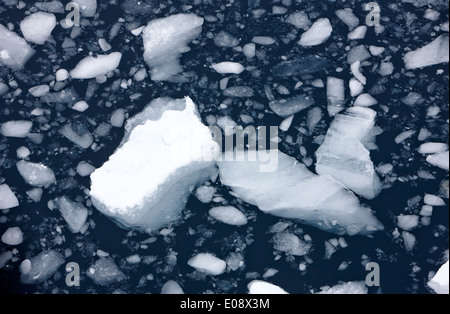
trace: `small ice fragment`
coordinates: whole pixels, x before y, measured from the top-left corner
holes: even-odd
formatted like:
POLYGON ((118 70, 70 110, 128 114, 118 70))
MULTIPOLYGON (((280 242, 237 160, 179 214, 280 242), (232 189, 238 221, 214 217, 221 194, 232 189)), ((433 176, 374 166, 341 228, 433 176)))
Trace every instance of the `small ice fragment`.
POLYGON ((253 36, 252 42, 261 45, 271 45, 275 43, 276 41, 275 39, 271 37, 261 36, 255 36, 254 38, 253 36))
POLYGON ((9 30, 0 23, 0 65, 5 65, 9 67, 14 70, 18 70, 24 67, 28 60, 33 56, 35 52, 22 37, 18 36, 16 33, 9 30))
POLYGON ((97 7, 97 0, 72 0, 75 2, 80 6, 82 16, 87 17, 94 17, 96 13, 97 7))
POLYGON ((196 196, 201 203, 207 204, 211 202, 216 192, 216 190, 214 187, 210 186, 205 186, 205 185, 197 188, 196 192, 196 196))
POLYGON ((35 86, 30 88, 29 91, 29 93, 35 97, 41 97, 49 93, 50 89, 48 85, 38 85, 40 86, 35 86))
POLYGON ((243 48, 243 52, 246 57, 250 59, 254 57, 255 57, 256 53, 256 45, 253 43, 248 43, 250 44, 246 44, 243 48))
POLYGON ((420 146, 418 150, 420 154, 431 154, 442 153, 448 151, 449 148, 447 144, 446 143, 442 143, 428 142, 430 143, 425 143, 420 146))
POLYGON ((397 223, 398 227, 406 231, 410 231, 416 227, 418 226, 419 220, 419 216, 415 215, 401 215, 397 217, 397 223))
POLYGON ((302 34, 299 44, 302 46, 307 47, 319 45, 325 42, 331 35, 333 29, 330 22, 327 18, 321 18, 314 23, 309 29, 309 30, 302 34))
POLYGON ((70 76, 74 79, 90 79, 95 78, 102 75, 105 75, 114 70, 119 66, 122 56, 121 52, 114 52, 108 55, 97 55, 97 57, 88 56, 79 62, 74 69, 70 72, 70 76))
POLYGON ((76 102, 72 107, 72 109, 79 112, 83 112, 87 110, 89 107, 89 105, 84 101, 78 101, 80 102, 76 102))
POLYGON ((247 218, 241 211, 236 208, 232 206, 226 206, 222 207, 215 207, 209 210, 209 215, 217 220, 222 222, 223 223, 236 226, 242 226, 247 224, 247 218))
POLYGON ((449 36, 446 34, 438 37, 430 43, 423 47, 405 54, 404 59, 406 69, 416 69, 449 62, 449 36))
POLYGON ((361 95, 357 97, 353 105, 356 106, 365 107, 369 107, 377 104, 378 102, 376 99, 369 94, 365 93, 366 94, 361 94, 361 95))
POLYGON ((31 267, 28 272, 21 274, 21 283, 27 285, 35 285, 43 282, 51 277, 65 261, 65 258, 59 253, 53 250, 47 250, 33 257, 29 260, 31 267))
POLYGON ((93 144, 94 139, 92 135, 84 124, 75 122, 74 123, 65 125, 60 131, 61 134, 72 142, 84 149, 88 148, 93 144))
POLYGON ((425 194, 424 201, 425 204, 432 206, 445 206, 445 203, 443 199, 437 196, 429 194, 425 194))
POLYGON ((6 244, 11 246, 15 246, 21 244, 23 241, 23 234, 20 228, 18 227, 11 227, 6 230, 3 234, 1 238, 2 242, 6 244))
POLYGON ((426 159, 426 161, 432 165, 448 171, 449 169, 449 151, 444 152, 431 155, 429 155, 426 159))
POLYGON ((447 295, 449 294, 449 261, 447 261, 444 265, 440 267, 440 268, 434 277, 428 282, 428 286, 432 289, 438 294, 442 294, 447 295))
POLYGON ((114 261, 109 258, 100 258, 86 271, 86 275, 93 280, 96 285, 105 286, 111 285, 111 284, 122 281, 126 278, 124 274, 120 269, 115 263, 114 261))
POLYGON ((179 295, 184 294, 184 292, 180 285, 176 282, 172 280, 168 280, 163 286, 161 290, 161 294, 164 295, 168 295, 172 294, 179 295))
POLYGON ((310 20, 307 13, 303 11, 299 11, 291 14, 285 21, 293 25, 297 28, 303 29, 305 31, 309 29, 311 25, 311 21, 310 20))
POLYGON ((406 231, 403 231, 401 235, 404 242, 405 248, 408 252, 412 251, 414 248, 416 241, 416 237, 412 234, 406 231))
POLYGON ((0 210, 8 209, 13 208, 19 206, 19 203, 17 198, 13 192, 7 184, 1 184, 0 187, 0 210))
POLYGON ((55 15, 51 13, 41 12, 36 12, 26 17, 22 20, 20 24, 20 28, 25 39, 30 42, 41 45, 45 43, 51 34, 57 23, 55 15))
POLYGON ((21 176, 22 176, 26 183, 34 187, 48 187, 52 184, 56 183, 56 179, 52 169, 46 166, 41 163, 34 163, 28 162, 21 160, 16 165, 19 172, 21 176))
POLYGON ((222 63, 214 64, 212 65, 213 69, 217 72, 221 74, 239 74, 243 72, 244 71, 244 67, 239 63, 231 62, 220 62, 222 63))
POLYGON ((348 34, 348 39, 351 40, 357 40, 364 39, 367 32, 367 26, 363 25, 358 27, 348 34))
POLYGON ((350 93, 352 97, 355 97, 361 94, 361 93, 364 89, 364 85, 358 80, 354 78, 351 78, 349 82, 350 93))
POLYGON ((112 113, 111 118, 111 125, 114 127, 119 128, 123 127, 124 122, 125 118, 125 110, 123 109, 117 109, 112 113))
POLYGON ((60 69, 55 73, 56 79, 56 81, 60 82, 63 81, 67 80, 70 76, 68 71, 65 69, 60 69))
POLYGON ((359 20, 351 10, 347 9, 340 9, 335 12, 336 16, 343 22, 347 25, 350 30, 352 30, 356 28, 359 24, 360 22, 359 20))
POLYGON ((54 203, 61 213, 62 216, 67 223, 69 228, 72 233, 79 233, 82 229, 86 221, 88 214, 87 209, 80 203, 72 201, 67 197, 63 196, 54 200, 54 203))
POLYGON ((226 269, 226 262, 209 253, 200 253, 191 258, 188 262, 188 265, 196 269, 197 270, 213 276, 220 275, 224 273, 226 269))
POLYGON ((367 286, 365 282, 361 281, 362 282, 348 282, 343 284, 339 284, 330 288, 328 288, 318 293, 319 294, 341 294, 351 295, 349 294, 360 295, 367 294, 368 292, 367 286))
POLYGON ((263 281, 257 280, 251 281, 248 285, 249 294, 269 295, 274 294, 288 294, 287 292, 280 287, 270 283, 263 281))
POLYGON ((3 136, 8 137, 21 138, 25 138, 30 131, 34 124, 30 121, 9 121, 7 122, 6 122, 1 125, 0 132, 3 136))

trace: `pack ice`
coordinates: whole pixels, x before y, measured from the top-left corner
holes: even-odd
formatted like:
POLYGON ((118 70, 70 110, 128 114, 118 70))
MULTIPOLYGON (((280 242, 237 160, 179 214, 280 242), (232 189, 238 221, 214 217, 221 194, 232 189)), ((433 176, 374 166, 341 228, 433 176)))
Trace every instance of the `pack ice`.
POLYGON ((142 34, 144 43, 144 59, 150 68, 151 78, 155 81, 166 81, 182 71, 179 61, 181 54, 189 51, 188 43, 195 39, 201 32, 204 19, 194 14, 178 14, 164 18, 152 20, 144 29, 142 34))
POLYGON ((127 122, 125 136, 120 146, 105 164, 91 175, 91 195, 93 203, 97 209, 116 220, 124 227, 145 230, 149 228, 153 230, 159 229, 176 220, 184 208, 191 191, 197 186, 202 184, 209 178, 214 167, 214 160, 219 148, 217 143, 213 140, 210 130, 202 124, 195 105, 191 99, 187 98, 177 100, 166 98, 160 98, 151 102, 144 111, 127 122))
POLYGON ((383 228, 382 224, 377 220, 369 208, 362 207, 357 197, 329 175, 316 175, 309 171, 305 165, 277 150, 266 151, 267 157, 254 158, 247 152, 227 152, 218 163, 222 183, 232 188, 235 193, 246 202, 259 207, 263 212, 281 217, 300 220, 307 224, 333 233, 354 235, 359 234, 366 235, 383 228), (264 165, 268 159, 277 163, 277 167, 271 171, 261 171, 264 165))
POLYGON ((9 30, 0 23, 0 65, 5 65, 15 70, 21 69, 26 63, 34 54, 35 52, 28 44, 24 39, 15 33, 9 30))
POLYGON ((317 173, 321 175, 330 175, 356 193, 368 199, 373 199, 381 192, 382 185, 376 172, 368 149, 374 146, 373 140, 375 133, 374 134, 376 112, 369 108, 357 107, 353 107, 348 109, 345 113, 337 115, 331 125, 323 143, 316 152, 317 161, 316 168, 317 173))

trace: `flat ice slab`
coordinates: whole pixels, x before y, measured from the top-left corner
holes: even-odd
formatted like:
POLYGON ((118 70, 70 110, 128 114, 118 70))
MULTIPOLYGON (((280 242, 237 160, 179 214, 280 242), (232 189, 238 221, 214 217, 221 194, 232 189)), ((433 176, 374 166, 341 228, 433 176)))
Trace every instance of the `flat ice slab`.
POLYGON ((149 228, 153 230, 162 228, 178 219, 186 204, 188 198, 195 187, 202 184, 211 176, 211 172, 214 168, 214 160, 219 149, 218 145, 213 139, 209 128, 202 124, 195 105, 189 97, 183 99, 175 100, 167 98, 156 99, 141 113, 128 121, 125 127, 126 133, 122 143, 117 150, 103 166, 95 171, 91 176, 92 183, 91 192, 92 200, 97 209, 116 220, 124 227, 144 230, 149 228))
POLYGON ((35 163, 27 162, 22 160, 22 161, 17 162, 16 166, 21 176, 22 176, 26 183, 34 187, 48 187, 52 184, 56 183, 56 179, 52 169, 40 163, 35 163))
POLYGON ((360 234, 366 235, 383 228, 382 224, 376 219, 370 209, 361 206, 357 197, 329 175, 317 176, 307 169, 305 165, 277 150, 266 151, 266 156, 258 155, 254 158, 247 152, 225 153, 222 160, 218 162, 222 183, 232 188, 236 195, 248 203, 259 207, 263 212, 281 217, 300 220, 305 223, 323 230, 339 234, 347 233, 351 235, 360 234), (263 168, 262 165, 266 164, 268 159, 278 167, 263 168))
POLYGON ((199 271, 203 272, 209 275, 220 275, 225 272, 226 268, 226 262, 209 253, 200 253, 193 257, 188 261, 188 265, 194 268, 199 271))
POLYGON ((449 35, 441 35, 430 43, 416 50, 409 52, 405 54, 404 59, 406 69, 411 69, 422 68, 443 63, 449 63, 449 35))
POLYGON ((381 192, 382 186, 370 157, 369 149, 373 143, 376 112, 369 108, 357 107, 353 107, 348 109, 345 113, 337 115, 331 125, 323 143, 316 152, 317 161, 316 168, 317 173, 323 175, 330 175, 356 193, 368 199, 373 199, 381 192))
POLYGON ((248 285, 249 294, 258 294, 262 295, 279 294, 288 294, 287 292, 278 286, 275 285, 264 281, 259 280, 255 280, 251 282, 248 285))

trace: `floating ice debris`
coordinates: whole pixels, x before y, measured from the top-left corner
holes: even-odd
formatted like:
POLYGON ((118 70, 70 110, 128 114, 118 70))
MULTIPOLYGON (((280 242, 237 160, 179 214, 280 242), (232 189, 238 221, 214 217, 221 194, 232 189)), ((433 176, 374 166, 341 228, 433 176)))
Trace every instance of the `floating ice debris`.
POLYGON ((287 132, 290 128, 292 124, 294 117, 294 115, 291 115, 283 120, 279 127, 281 131, 287 132))
POLYGON ((276 234, 272 239, 274 245, 274 249, 278 251, 284 252, 291 255, 298 256, 303 256, 308 254, 312 246, 311 242, 307 242, 303 241, 297 236, 291 233, 287 232, 282 232, 276 234))
POLYGON ((431 154, 442 153, 448 151, 449 148, 447 144, 446 143, 442 143, 428 142, 430 143, 425 143, 420 146, 418 150, 420 154, 431 154))
POLYGON ((239 39, 236 38, 231 35, 225 31, 221 31, 221 32, 214 36, 214 43, 219 47, 234 47, 238 45, 239 43, 239 39))
POLYGON ((87 110, 89 107, 89 105, 84 101, 78 101, 80 102, 76 102, 72 107, 72 109, 79 112, 83 112, 87 110))
POLYGON ((293 25, 297 28, 303 29, 305 31, 309 29, 311 25, 311 22, 307 14, 303 11, 299 11, 294 13, 290 14, 286 21, 287 22, 293 25))
POLYGON ((316 100, 311 96, 298 95, 288 99, 278 100, 274 100, 269 103, 270 108, 278 115, 281 117, 286 118, 297 113, 314 105, 316 100))
POLYGON ((269 295, 272 294, 288 294, 287 292, 280 287, 270 283, 263 281, 257 280, 251 281, 248 285, 249 294, 269 295))
POLYGON ((360 22, 359 20, 351 10, 345 9, 340 9, 335 12, 336 16, 349 27, 350 30, 352 30, 356 28, 359 24, 360 22))
POLYGON ((416 133, 416 131, 410 130, 406 131, 405 131, 399 134, 394 140, 396 144, 400 144, 401 143, 408 139, 416 133))
POLYGON ((319 45, 323 43, 330 37, 333 30, 330 21, 326 18, 321 18, 314 23, 305 33, 303 33, 299 42, 300 45, 307 47, 319 45))
POLYGON ((226 262, 209 253, 200 253, 191 258, 188 262, 188 265, 192 267, 201 272, 203 272, 209 275, 215 276, 220 275, 224 273, 226 269, 226 262))
POLYGON ((23 241, 23 234, 20 228, 18 227, 11 227, 6 230, 3 234, 1 238, 2 242, 6 244, 11 246, 15 246, 21 244, 23 241))
POLYGON ((328 112, 330 117, 334 116, 345 108, 344 106, 345 100, 345 91, 344 80, 333 77, 328 77, 327 82, 327 90, 328 112))
POLYGON ((354 106, 367 107, 369 107, 378 104, 378 101, 368 93, 366 93, 358 96, 353 104, 354 106))
POLYGON ((410 232, 404 231, 401 234, 405 247, 406 251, 410 252, 414 249, 416 241, 416 237, 412 234, 410 232))
POLYGON ((241 211, 236 208, 232 206, 225 206, 223 207, 215 207, 209 210, 209 215, 219 221, 226 224, 237 226, 242 226, 247 224, 247 218, 241 211))
POLYGON ((160 98, 151 102, 144 111, 128 121, 125 128, 126 133, 121 145, 105 164, 91 175, 91 195, 93 203, 97 209, 116 220, 122 225, 129 228, 146 229, 159 229, 178 219, 193 188, 203 183, 211 176, 211 172, 214 168, 214 159, 219 149, 217 143, 213 140, 210 130, 202 124, 195 105, 190 98, 175 100, 167 98, 160 98))
POLYGON ((318 176, 313 174, 302 164, 295 159, 275 150, 270 151, 225 153, 222 160, 218 162, 222 183, 232 188, 235 194, 246 202, 259 207, 263 212, 285 218, 296 219, 323 230, 340 234, 347 233, 351 235, 360 234, 368 234, 384 228, 373 215, 370 209, 362 207, 354 194, 346 189, 338 182, 329 176, 318 176))
POLYGON ((108 55, 98 55, 95 57, 89 56, 80 61, 76 66, 70 73, 70 76, 74 79, 89 79, 94 78, 101 75, 104 75, 114 70, 119 66, 122 56, 121 52, 114 52, 108 55))
POLYGON ((13 208, 19 206, 19 203, 17 198, 14 193, 7 184, 1 184, 0 187, 0 210, 13 208))
POLYGON ((65 69, 60 69, 55 73, 56 79, 59 82, 67 80, 70 76, 68 71, 65 69))
POLYGON ((34 187, 43 187, 47 188, 52 184, 56 183, 56 179, 52 169, 46 166, 41 163, 33 163, 21 160, 16 165, 19 172, 21 176, 22 176, 26 183, 34 187))
POLYGON ((369 45, 369 50, 372 55, 375 56, 380 56, 385 50, 385 48, 383 47, 379 47, 371 45, 370 47, 369 45))
POLYGON ((423 47, 413 51, 406 53, 404 57, 404 61, 406 69, 413 69, 426 67, 443 63, 449 63, 449 35, 441 35, 430 43, 423 47))
POLYGON ((3 136, 8 137, 21 138, 25 138, 31 130, 33 123, 30 121, 9 121, 7 122, 6 122, 1 125, 0 132, 3 136))
POLYGON ((358 80, 354 78, 351 78, 349 82, 350 93, 352 97, 355 97, 361 94, 361 93, 364 89, 364 85, 358 80))
POLYGON ((189 51, 188 44, 196 38, 201 32, 204 19, 194 14, 178 14, 164 18, 152 20, 144 29, 142 34, 144 42, 144 59, 150 68, 151 78, 155 81, 166 81, 183 70, 179 62, 181 54, 189 51))
POLYGON ((123 109, 117 109, 112 113, 111 118, 111 125, 114 127, 120 128, 123 127, 124 122, 125 118, 125 110, 123 109))
POLYGON ((43 193, 43 189, 39 188, 34 188, 30 190, 29 190, 26 192, 27 196, 35 202, 39 202, 41 199, 43 193))
POLYGON ((94 138, 85 125, 79 122, 73 122, 75 123, 65 125, 60 131, 61 134, 72 142, 84 149, 88 148, 93 144, 94 138))
POLYGON ((77 166, 76 170, 78 174, 82 177, 84 177, 88 176, 95 171, 95 167, 88 163, 89 162, 85 162, 81 161, 77 166))
POLYGON ((331 62, 326 58, 314 55, 310 55, 305 57, 299 57, 292 60, 284 61, 274 67, 272 71, 274 76, 279 77, 283 77, 299 75, 311 74, 319 72, 323 72, 327 70, 331 67, 331 62))
POLYGON ((96 285, 105 286, 111 285, 111 284, 122 281, 126 278, 124 274, 120 269, 114 262, 114 261, 109 258, 101 258, 92 265, 87 269, 86 274, 89 278, 91 278, 96 285))
POLYGON ((22 20, 20 24, 20 28, 25 39, 30 42, 40 45, 44 44, 50 36, 57 23, 55 15, 51 13, 40 12, 36 12, 26 17, 22 20))
POLYGON ((350 65, 351 65, 358 61, 361 63, 371 57, 370 53, 367 50, 364 45, 360 45, 352 48, 347 54, 347 60, 350 65))
POLYGON ((367 31, 367 26, 363 25, 358 27, 348 34, 348 39, 351 40, 357 40, 364 39, 367 31))
POLYGON ((449 151, 444 152, 431 155, 429 155, 426 159, 427 162, 432 165, 448 171, 449 169, 449 151))
POLYGON ((376 173, 367 148, 371 140, 373 140, 375 123, 376 112, 368 108, 358 107, 353 107, 348 109, 345 113, 337 115, 331 125, 323 143, 316 152, 317 161, 316 166, 317 173, 323 175, 327 174, 332 176, 354 192, 368 199, 374 199, 381 191, 382 185, 376 173))
POLYGON ((14 70, 20 70, 34 54, 35 52, 22 37, 19 36, 15 33, 9 30, 0 23, 0 65, 4 64, 14 70))
POLYGON ((351 71, 355 78, 364 85, 366 85, 367 81, 366 77, 360 72, 360 68, 361 62, 358 60, 351 64, 351 71))
POLYGON ((244 67, 239 63, 231 62, 220 62, 222 63, 214 64, 212 65, 213 69, 217 72, 221 74, 239 74, 243 72, 244 71, 244 67))
POLYGON ((419 216, 415 215, 401 215, 397 217, 397 223, 398 227, 406 231, 410 231, 419 225, 419 216))
POLYGON ((447 261, 438 271, 434 277, 428 282, 428 286, 432 289, 438 294, 449 294, 449 261, 447 261))
POLYGON ((97 7, 97 0, 72 0, 75 2, 79 5, 81 10, 81 14, 85 17, 94 17, 96 13, 97 7))
POLYGON ((59 253, 53 250, 47 250, 31 258, 29 261, 31 268, 27 268, 28 272, 22 272, 21 276, 21 280, 22 284, 31 285, 35 285, 43 282, 51 277, 65 261, 65 258, 59 253))
POLYGON ((445 203, 443 199, 437 196, 430 194, 425 194, 424 199, 424 203, 431 206, 445 206, 445 203))
POLYGON ((246 44, 243 48, 243 52, 244 54, 247 58, 251 58, 255 57, 256 53, 256 45, 253 43, 248 43, 250 44, 246 44))
POLYGON ((255 36, 254 38, 253 36, 252 42, 261 45, 271 45, 275 43, 277 41, 271 37, 263 36, 255 36))
POLYGON ((365 282, 361 281, 359 282, 348 282, 343 284, 339 284, 335 286, 326 289, 318 293, 319 294, 354 294, 358 295, 367 294, 368 292, 367 286, 365 282))
POLYGON ((69 228, 72 233, 79 233, 82 229, 86 221, 88 214, 87 209, 80 203, 71 201, 70 199, 64 196, 59 198, 55 199, 54 203, 61 213, 62 216, 67 223, 69 228))
POLYGON ((195 194, 199 201, 206 204, 211 202, 216 192, 216 190, 214 187, 210 186, 202 186, 198 187, 195 194))
POLYGON ((245 86, 234 86, 228 88, 223 91, 224 96, 228 97, 245 98, 249 98, 253 96, 254 95, 254 91, 251 87, 245 86))
POLYGON ((176 282, 172 280, 168 280, 163 286, 161 290, 161 293, 162 295, 173 294, 177 295, 184 294, 184 292, 180 285, 176 282))

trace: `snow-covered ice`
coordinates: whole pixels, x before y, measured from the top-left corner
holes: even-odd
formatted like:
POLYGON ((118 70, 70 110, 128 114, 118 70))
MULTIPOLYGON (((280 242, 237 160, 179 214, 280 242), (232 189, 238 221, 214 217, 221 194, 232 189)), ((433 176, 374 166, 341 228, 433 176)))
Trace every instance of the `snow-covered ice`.
POLYGON ((209 275, 215 276, 220 275, 224 273, 226 269, 226 262, 223 260, 209 253, 200 253, 191 258, 188 262, 188 265, 192 267, 201 272, 203 272, 209 275))
POLYGON ((88 212, 84 205, 80 203, 72 201, 68 197, 64 196, 55 199, 54 203, 61 213, 62 216, 67 223, 69 228, 72 233, 79 233, 82 229, 87 220, 88 212))
POLYGON ((46 188, 55 183, 56 183, 56 179, 54 173, 50 168, 46 166, 41 163, 33 163, 21 160, 16 165, 19 172, 21 176, 22 176, 26 183, 34 187, 44 187, 46 188))
POLYGON ((405 54, 404 59, 406 69, 413 69, 422 68, 443 63, 449 63, 449 36, 446 34, 438 37, 430 43, 416 50, 409 52, 405 54))
POLYGON ((105 75, 114 70, 118 67, 122 58, 122 54, 119 52, 114 52, 107 55, 97 55, 96 57, 90 56, 86 57, 80 61, 72 71, 70 71, 70 76, 74 79, 90 79, 95 78, 101 75, 105 75))
POLYGON ((91 195, 93 203, 97 209, 116 220, 125 227, 143 229, 158 229, 178 219, 193 188, 203 183, 211 176, 211 172, 214 168, 214 160, 219 148, 217 143, 213 140, 210 130, 202 124, 197 112, 196 106, 190 98, 175 100, 167 98, 159 98, 150 103, 144 111, 128 121, 125 128, 126 133, 121 145, 105 164, 91 175, 91 195))
POLYGON ((34 124, 30 121, 19 120, 21 121, 10 121, 6 122, 1 125, 0 132, 3 136, 8 137, 21 138, 25 138, 30 131, 34 124))
POLYGON ((222 222, 223 223, 236 226, 242 226, 247 224, 247 217, 241 211, 236 208, 232 206, 222 206, 220 207, 215 207, 210 209, 209 211, 209 215, 217 220, 222 222))
POLYGON ((120 281, 124 280, 126 277, 114 261, 109 258, 101 258, 98 260, 86 270, 86 275, 93 280, 93 282, 97 285, 103 286, 107 286, 120 281))
POLYGON ((20 24, 20 28, 25 39, 30 42, 40 45, 44 44, 50 36, 57 23, 55 15, 51 13, 41 12, 36 12, 26 17, 22 20, 20 24))
POLYGON ((28 285, 35 285, 43 282, 51 277, 65 261, 65 258, 61 254, 56 251, 52 250, 46 250, 28 260, 31 267, 26 269, 27 271, 21 273, 21 283, 28 285))
POLYGON ((348 294, 346 295, 354 294, 359 295, 366 294, 368 293, 368 289, 366 283, 363 281, 360 281, 356 282, 348 282, 343 284, 339 284, 332 287, 327 288, 317 294, 348 294))
POLYGON ((265 281, 257 280, 253 280, 255 281, 251 281, 248 285, 248 293, 251 294, 267 295, 274 294, 288 294, 287 292, 280 287, 265 281))
POLYGON ((373 140, 376 112, 368 108, 358 107, 353 107, 348 109, 342 114, 336 116, 329 129, 323 143, 316 152, 317 161, 316 166, 317 173, 323 175, 327 174, 332 176, 354 192, 368 199, 374 199, 381 191, 382 185, 377 175, 370 157, 369 148, 373 140))
POLYGON ((15 246, 21 244, 23 241, 23 234, 20 228, 18 227, 9 227, 3 234, 1 238, 2 242, 8 245, 15 246))
POLYGON ((190 50, 188 44, 196 38, 201 32, 204 19, 194 14, 178 14, 164 18, 152 20, 144 29, 142 34, 144 43, 144 59, 150 68, 151 78, 155 81, 164 81, 168 80, 175 75, 183 71, 179 61, 181 54, 190 50))
POLYGON ((215 71, 221 74, 239 74, 243 72, 244 71, 244 67, 240 63, 232 62, 220 62, 222 63, 213 64, 212 67, 215 71))
POLYGON ((0 65, 4 64, 14 70, 18 70, 24 67, 27 62, 34 54, 35 50, 31 48, 25 40, 14 32, 11 31, 1 24, 0 25, 0 65))
POLYGON ((13 208, 19 206, 19 202, 16 196, 9 186, 9 185, 5 184, 1 184, 0 187, 0 210, 13 208))
POLYGON ((449 294, 449 261, 447 261, 438 271, 434 277, 428 282, 428 286, 434 290, 437 294, 449 294))
POLYGON ((325 18, 321 18, 314 23, 306 32, 302 34, 300 41, 298 43, 302 46, 307 47, 319 45, 323 43, 330 37, 333 30, 329 19, 325 18))
POLYGON ((257 151, 259 157, 249 161, 249 153, 225 153, 224 157, 218 163, 222 183, 232 188, 235 194, 246 202, 259 207, 262 211, 276 216, 299 220, 305 223, 324 230, 340 234, 347 233, 351 235, 360 234, 368 234, 384 228, 374 216, 370 209, 361 206, 356 196, 331 177, 326 175, 322 176, 315 175, 295 159, 276 150, 266 151, 264 155, 257 151), (272 172, 261 172, 261 166, 271 161, 277 161, 277 168, 272 172))

